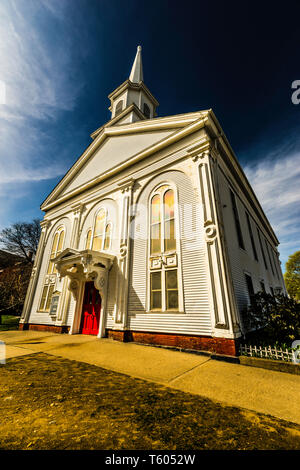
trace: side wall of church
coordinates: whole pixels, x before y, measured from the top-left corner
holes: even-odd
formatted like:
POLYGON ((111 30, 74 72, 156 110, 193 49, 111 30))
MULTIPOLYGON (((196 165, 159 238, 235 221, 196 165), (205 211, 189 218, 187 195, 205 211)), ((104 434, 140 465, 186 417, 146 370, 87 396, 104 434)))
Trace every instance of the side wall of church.
POLYGON ((264 285, 267 293, 272 293, 271 288, 274 290, 280 287, 284 293, 285 289, 280 264, 276 252, 276 246, 265 229, 247 200, 244 194, 239 190, 238 185, 233 183, 233 175, 226 175, 226 171, 218 166, 218 183, 226 241, 228 251, 233 283, 237 303, 240 313, 249 304, 250 300, 245 275, 251 276, 254 292, 262 291, 261 281, 264 285), (239 246, 238 238, 233 210, 230 190, 234 193, 241 229, 244 245, 244 249, 239 246), (246 213, 248 213, 252 231, 254 244, 257 255, 256 261, 251 239, 246 213), (257 229, 259 229, 263 249, 267 265, 266 269, 263 258, 257 229))

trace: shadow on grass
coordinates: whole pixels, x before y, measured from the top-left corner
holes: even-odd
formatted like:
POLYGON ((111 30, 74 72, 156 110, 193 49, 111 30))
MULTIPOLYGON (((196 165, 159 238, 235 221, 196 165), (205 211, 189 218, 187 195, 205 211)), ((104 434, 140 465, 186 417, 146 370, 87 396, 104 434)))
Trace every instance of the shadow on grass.
POLYGON ((92 449, 119 450, 124 449, 163 450, 229 449, 242 450, 265 449, 300 449, 300 426, 276 418, 251 411, 223 405, 208 399, 172 389, 91 365, 48 355, 43 352, 34 355, 9 359, 5 366, 0 367, 0 398, 2 418, 0 449, 92 449))

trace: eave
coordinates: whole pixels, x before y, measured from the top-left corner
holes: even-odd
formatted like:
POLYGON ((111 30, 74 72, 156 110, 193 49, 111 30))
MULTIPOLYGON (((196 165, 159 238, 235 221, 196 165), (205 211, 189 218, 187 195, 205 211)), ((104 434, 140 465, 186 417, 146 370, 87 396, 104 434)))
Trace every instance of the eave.
POLYGON ((142 89, 155 106, 158 107, 159 103, 156 99, 152 94, 148 88, 144 83, 145 82, 133 83, 128 79, 124 82, 116 89, 111 93, 108 96, 109 99, 114 98, 114 99, 122 93, 127 89, 130 88, 138 91, 142 89))

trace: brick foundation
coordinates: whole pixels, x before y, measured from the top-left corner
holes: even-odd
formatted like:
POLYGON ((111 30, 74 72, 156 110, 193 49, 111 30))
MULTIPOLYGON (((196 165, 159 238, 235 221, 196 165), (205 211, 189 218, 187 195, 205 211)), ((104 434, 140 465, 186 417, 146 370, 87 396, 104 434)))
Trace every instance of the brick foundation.
POLYGON ((57 333, 68 333, 70 328, 69 326, 58 326, 52 325, 32 324, 28 324, 20 323, 19 326, 19 330, 30 330, 41 331, 57 333))
POLYGON ((204 336, 198 336, 162 333, 154 333, 135 331, 130 331, 126 330, 124 331, 107 329, 106 332, 107 337, 120 341, 126 342, 131 341, 142 343, 160 345, 170 346, 185 349, 189 349, 207 351, 218 354, 234 356, 238 356, 238 339, 221 338, 204 336))

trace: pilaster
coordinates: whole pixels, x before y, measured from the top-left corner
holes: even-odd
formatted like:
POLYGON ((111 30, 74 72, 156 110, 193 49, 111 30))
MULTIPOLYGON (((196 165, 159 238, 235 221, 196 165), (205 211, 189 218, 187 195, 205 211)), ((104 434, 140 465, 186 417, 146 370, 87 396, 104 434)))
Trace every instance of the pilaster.
POLYGON ((210 289, 211 303, 211 311, 213 331, 214 336, 224 336, 232 335, 236 330, 236 322, 235 301, 230 291, 229 272, 225 251, 225 247, 221 217, 216 186, 216 176, 217 154, 216 150, 212 148, 209 142, 203 143, 192 147, 188 151, 197 168, 200 194, 203 210, 204 230, 208 267, 208 273, 210 289))
POLYGON ((128 286, 129 271, 130 249, 130 226, 132 199, 133 186, 135 181, 130 179, 120 184, 120 188, 122 196, 122 201, 121 205, 122 209, 122 218, 120 234, 120 249, 118 263, 119 267, 118 274, 116 299, 117 297, 115 316, 115 323, 118 329, 126 328, 128 311, 128 292, 129 284, 128 286))

